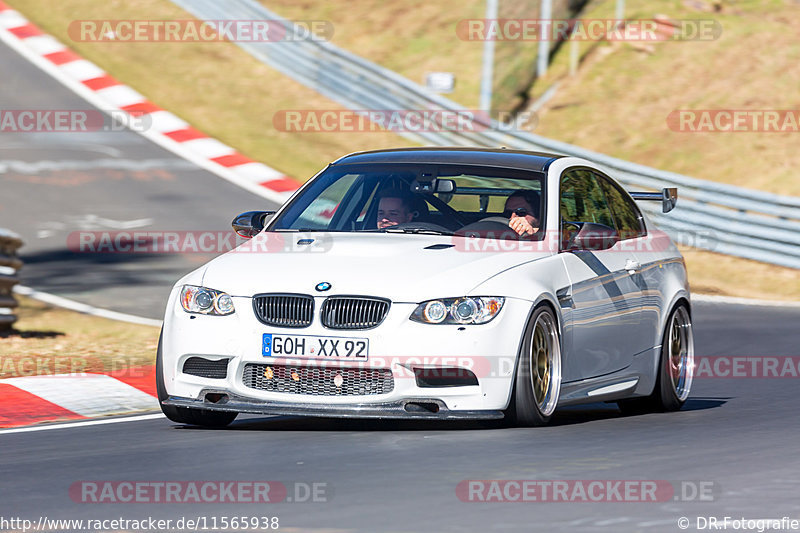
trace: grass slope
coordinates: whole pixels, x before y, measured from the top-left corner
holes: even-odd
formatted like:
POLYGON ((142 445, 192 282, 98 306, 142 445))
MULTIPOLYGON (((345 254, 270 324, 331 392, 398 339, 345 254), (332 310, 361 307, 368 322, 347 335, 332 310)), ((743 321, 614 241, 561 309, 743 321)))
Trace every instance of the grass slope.
MULTIPOLYGON (((721 39, 710 42, 581 45, 583 61, 577 77, 567 77, 567 46, 556 53, 550 73, 533 88, 534 97, 559 80, 562 88, 541 112, 536 132, 626 159, 702 178, 800 195, 800 182, 791 171, 800 161, 800 151, 793 150, 800 134, 695 134, 670 132, 665 119, 672 110, 725 107, 782 109, 797 108, 800 71, 794 68, 800 55, 800 21, 791 2, 779 0, 722 1, 721 14, 697 9, 709 5, 701 0, 628 0, 628 17, 651 17, 658 13, 675 18, 715 18, 724 25, 721 39)), ((190 17, 167 0, 141 0, 134 3, 115 0, 6 0, 34 22, 159 105, 178 114, 199 129, 284 172, 304 180, 333 159, 351 151, 410 145, 392 133, 283 133, 272 127, 273 114, 286 109, 339 109, 337 105, 259 62, 231 43, 88 43, 71 41, 66 28, 75 19, 185 19, 190 17)), ((484 17, 484 0, 388 3, 377 0, 304 0, 276 0, 263 3, 285 17, 302 20, 329 20, 336 27, 332 42, 421 83, 426 72, 442 70, 456 73, 457 83, 452 98, 468 107, 477 107, 482 43, 460 40, 454 32, 459 19, 484 17)), ((797 271, 689 249, 685 254, 693 286, 708 293, 783 300, 800 299, 797 271)), ((614 0, 591 0, 586 11, 586 18, 613 18, 614 0)))

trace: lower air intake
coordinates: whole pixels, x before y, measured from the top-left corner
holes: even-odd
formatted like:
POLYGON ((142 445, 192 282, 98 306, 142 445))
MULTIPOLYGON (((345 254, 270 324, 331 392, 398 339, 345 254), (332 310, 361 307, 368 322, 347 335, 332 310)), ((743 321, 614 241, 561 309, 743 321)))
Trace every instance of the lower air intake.
POLYGON ((218 379, 225 379, 227 376, 227 372, 229 359, 211 360, 200 357, 189 357, 184 363, 182 373, 205 378, 218 379))
POLYGON ((246 364, 243 374, 243 383, 247 387, 263 391, 320 396, 349 396, 386 394, 393 390, 394 382, 391 370, 383 369, 332 368, 280 365, 246 364))

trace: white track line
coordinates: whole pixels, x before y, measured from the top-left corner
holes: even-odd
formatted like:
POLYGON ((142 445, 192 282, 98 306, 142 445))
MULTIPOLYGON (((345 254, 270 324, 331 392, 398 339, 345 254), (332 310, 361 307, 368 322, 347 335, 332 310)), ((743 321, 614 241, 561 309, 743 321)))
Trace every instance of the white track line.
POLYGON ((800 302, 792 301, 782 301, 764 300, 734 297, 700 294, 693 293, 691 296, 692 301, 710 303, 734 305, 743 305, 769 307, 796 308, 800 308, 800 302))
POLYGON ((129 422, 133 422, 163 418, 166 417, 161 413, 154 414, 140 415, 128 417, 123 417, 110 419, 92 420, 59 424, 55 424, 40 426, 35 426, 19 428, 5 429, 0 430, 0 434, 22 433, 44 431, 59 429, 65 429, 88 426, 102 425, 129 422))
POLYGON ((12 292, 25 296, 53 305, 86 314, 114 320, 157 327, 161 327, 162 321, 99 308, 48 293, 36 290, 26 286, 15 285, 12 292))

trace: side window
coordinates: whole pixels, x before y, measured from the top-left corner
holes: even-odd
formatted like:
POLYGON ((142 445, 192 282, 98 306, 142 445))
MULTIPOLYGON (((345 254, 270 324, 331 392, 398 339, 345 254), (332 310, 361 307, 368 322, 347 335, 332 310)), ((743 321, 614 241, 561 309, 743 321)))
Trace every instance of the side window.
POLYGON ((587 222, 601 224, 614 228, 614 220, 603 190, 595 176, 589 170, 573 170, 565 173, 561 180, 560 202, 561 208, 561 219, 565 222, 587 222))
POLYGON ((617 230, 620 236, 620 240, 630 239, 645 236, 646 232, 641 213, 633 201, 628 197, 614 184, 606 178, 602 176, 597 177, 603 189, 615 221, 617 230))

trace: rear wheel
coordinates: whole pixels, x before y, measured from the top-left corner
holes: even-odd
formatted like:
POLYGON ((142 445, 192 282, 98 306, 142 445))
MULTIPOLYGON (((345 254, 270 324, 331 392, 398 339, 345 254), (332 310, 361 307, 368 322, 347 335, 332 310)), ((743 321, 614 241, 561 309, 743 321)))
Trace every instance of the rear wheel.
POLYGON ((238 413, 221 412, 192 408, 177 407, 162 404, 168 397, 164 383, 163 370, 162 340, 160 335, 158 346, 156 365, 156 384, 158 400, 162 411, 168 419, 176 423, 203 426, 206 427, 224 427, 228 425, 237 417, 238 413))
POLYGON ((685 305, 680 305, 673 310, 667 322, 667 326, 663 335, 661 352, 656 383, 653 393, 646 397, 618 401, 618 405, 624 413, 640 413, 658 411, 662 412, 679 410, 685 402, 690 392, 693 378, 694 356, 694 346, 692 325, 688 310, 685 305))
POLYGON ((535 310, 526 330, 521 353, 518 358, 511 410, 519 426, 541 426, 548 423, 557 406, 561 382, 561 351, 557 323, 552 311, 546 305, 535 310))

